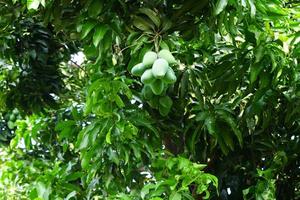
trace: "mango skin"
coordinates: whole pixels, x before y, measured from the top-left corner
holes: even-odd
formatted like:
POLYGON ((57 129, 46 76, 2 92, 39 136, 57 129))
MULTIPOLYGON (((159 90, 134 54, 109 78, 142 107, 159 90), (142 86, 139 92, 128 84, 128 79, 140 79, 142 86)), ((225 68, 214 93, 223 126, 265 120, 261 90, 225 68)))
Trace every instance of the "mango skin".
POLYGON ((133 67, 131 70, 131 73, 135 76, 140 76, 145 72, 146 68, 143 64, 144 63, 139 63, 134 66, 133 67))
POLYGON ((154 82, 155 78, 152 73, 152 70, 151 69, 147 69, 142 75, 141 78, 141 82, 145 84, 149 84, 153 82, 154 82))
POLYGON ((150 85, 152 91, 155 95, 159 95, 162 94, 163 90, 164 92, 164 84, 162 80, 158 79, 157 79, 152 83, 150 85))
POLYGON ((150 65, 154 65, 153 64, 157 58, 157 54, 156 53, 152 51, 148 51, 143 57, 143 59, 142 63, 147 67, 152 66, 150 65))
POLYGON ((173 103, 172 99, 168 96, 163 96, 159 98, 159 111, 162 116, 167 116, 170 111, 173 104, 173 103))
POLYGON ((170 64, 175 64, 177 63, 174 57, 169 50, 165 49, 161 49, 163 50, 159 51, 158 56, 159 58, 163 58, 164 59, 170 64))
POLYGON ((159 98, 160 107, 161 106, 167 108, 171 108, 173 104, 173 103, 172 99, 168 96, 163 96, 159 98))
POLYGON ((152 98, 148 101, 147 102, 151 107, 155 109, 159 109, 159 98, 155 97, 153 98, 152 98))
POLYGON ((176 82, 177 78, 175 74, 175 73, 171 67, 169 67, 168 70, 163 79, 164 82, 168 84, 172 84, 176 82))
POLYGON ((154 63, 152 67, 152 72, 154 76, 154 77, 159 79, 164 77, 168 70, 169 66, 168 62, 164 59, 160 58, 158 59, 154 62, 154 63))
POLYGON ((142 90, 142 94, 144 98, 148 100, 152 99, 153 95, 153 93, 150 86, 149 85, 145 85, 142 90))

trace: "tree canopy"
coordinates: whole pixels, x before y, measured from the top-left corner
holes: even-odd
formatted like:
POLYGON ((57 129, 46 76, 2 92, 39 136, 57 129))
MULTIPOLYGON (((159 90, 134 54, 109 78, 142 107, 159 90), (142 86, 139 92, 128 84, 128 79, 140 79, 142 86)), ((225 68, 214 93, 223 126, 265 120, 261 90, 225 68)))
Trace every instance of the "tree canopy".
POLYGON ((268 200, 277 199, 288 200, 300 198, 300 65, 300 2, 293 0, 143 0, 139 1, 129 0, 0 0, 0 198, 6 200, 76 200, 87 199, 137 200, 248 199, 268 200), (77 62, 76 58, 82 58, 83 62, 77 62))

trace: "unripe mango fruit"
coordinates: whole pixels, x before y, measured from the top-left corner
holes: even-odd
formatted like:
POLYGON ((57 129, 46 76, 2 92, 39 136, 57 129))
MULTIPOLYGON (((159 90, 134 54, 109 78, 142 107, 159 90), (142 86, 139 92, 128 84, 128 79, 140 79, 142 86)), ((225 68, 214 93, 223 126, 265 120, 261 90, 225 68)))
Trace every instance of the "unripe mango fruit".
POLYGON ((137 64, 134 66, 133 67, 131 70, 131 73, 136 76, 140 76, 145 72, 146 68, 143 63, 138 63, 140 64, 137 64))
POLYGON ((170 108, 171 108, 173 103, 172 99, 168 96, 163 96, 159 98, 160 107, 161 106, 169 109, 170 108))
POLYGON ((150 99, 148 100, 150 101, 147 101, 149 105, 153 108, 158 109, 159 107, 159 98, 155 97, 150 99))
POLYGON ((141 78, 141 82, 145 84, 149 84, 153 82, 155 79, 155 77, 154 77, 151 69, 147 69, 142 75, 141 78))
POLYGON ((152 51, 148 51, 143 57, 143 59, 142 63, 147 67, 153 65, 153 64, 157 58, 157 54, 156 53, 152 51))
POLYGON ((169 67, 168 70, 163 79, 164 82, 168 84, 172 84, 176 82, 177 79, 175 73, 171 67, 169 67))
POLYGON ((169 66, 168 62, 164 59, 160 58, 158 59, 154 62, 154 63, 152 67, 152 72, 154 76, 154 77, 159 79, 164 77, 168 70, 169 66))
POLYGON ((169 113, 173 103, 172 99, 168 96, 163 96, 159 98, 159 111, 162 116, 165 116, 169 113))
POLYGON ((155 95, 159 95, 162 94, 162 93, 164 89, 164 84, 162 80, 158 79, 157 79, 152 83, 150 85, 152 91, 155 95))
POLYGON ((163 50, 159 51, 158 56, 160 58, 162 58, 166 60, 169 64, 173 64, 177 63, 174 57, 169 50, 165 49, 161 49, 163 50))
POLYGON ((142 94, 145 99, 149 100, 153 97, 153 93, 150 86, 148 85, 144 85, 144 86, 142 90, 142 94))

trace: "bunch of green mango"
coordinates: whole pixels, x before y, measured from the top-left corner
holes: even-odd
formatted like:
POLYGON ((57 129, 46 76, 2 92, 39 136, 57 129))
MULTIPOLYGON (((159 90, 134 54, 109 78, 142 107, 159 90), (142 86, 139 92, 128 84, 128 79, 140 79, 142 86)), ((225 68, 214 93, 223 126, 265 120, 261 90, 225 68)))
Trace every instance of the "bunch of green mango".
POLYGON ((163 49, 157 53, 152 51, 147 51, 143 57, 143 61, 135 66, 131 69, 131 73, 136 76, 141 76, 141 81, 144 85, 142 92, 143 97, 148 100, 150 105, 155 108, 159 110, 162 115, 167 115, 172 105, 172 100, 168 97, 163 97, 165 92, 169 85, 175 83, 177 79, 175 74, 171 66, 177 63, 174 57, 169 50, 163 49))

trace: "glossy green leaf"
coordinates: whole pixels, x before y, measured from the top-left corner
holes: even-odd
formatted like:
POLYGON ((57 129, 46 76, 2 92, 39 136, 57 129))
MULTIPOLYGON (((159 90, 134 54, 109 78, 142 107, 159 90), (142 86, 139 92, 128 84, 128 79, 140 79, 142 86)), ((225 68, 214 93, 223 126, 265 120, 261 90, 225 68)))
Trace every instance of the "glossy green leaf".
POLYGON ((218 1, 215 7, 214 11, 214 15, 219 15, 226 7, 228 3, 228 0, 218 0, 218 1))
POLYGON ((182 199, 182 195, 179 193, 175 192, 174 194, 173 192, 169 198, 169 200, 181 200, 182 199))
POLYGON ((140 8, 139 11, 144 14, 148 16, 156 26, 157 27, 161 26, 159 25, 161 24, 160 19, 157 15, 157 13, 156 13, 152 10, 148 8, 140 8))
POLYGON ((88 9, 88 12, 89 16, 93 18, 94 17, 96 17, 102 12, 104 5, 105 4, 101 1, 103 0, 93 0, 88 9))
POLYGON ((93 43, 95 47, 97 47, 101 41, 101 39, 102 41, 106 33, 109 29, 106 25, 102 24, 103 25, 98 25, 95 27, 95 31, 93 37, 93 43))
POLYGON ((85 22, 82 26, 81 35, 81 39, 84 39, 91 31, 95 26, 97 24, 93 21, 89 21, 85 22))
POLYGON ((76 196, 76 191, 72 191, 72 192, 68 194, 66 198, 64 198, 64 200, 68 200, 76 196))
POLYGON ((111 141, 111 131, 112 133, 113 126, 111 127, 110 128, 106 134, 105 140, 108 144, 112 144, 111 141))
POLYGON ((41 2, 41 0, 27 0, 27 7, 30 11, 30 9, 37 10, 41 2))

